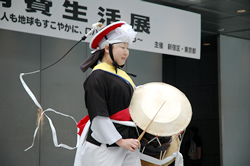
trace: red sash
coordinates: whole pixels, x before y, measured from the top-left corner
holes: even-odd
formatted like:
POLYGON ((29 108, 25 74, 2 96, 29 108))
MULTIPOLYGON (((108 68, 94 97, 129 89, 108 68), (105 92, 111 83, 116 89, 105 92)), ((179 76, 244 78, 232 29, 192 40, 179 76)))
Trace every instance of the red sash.
MULTIPOLYGON (((129 107, 127 108, 122 110, 110 116, 110 119, 121 121, 130 121, 131 119, 131 117, 129 113, 129 107)), ((89 115, 86 116, 78 122, 77 126, 79 129, 79 130, 78 134, 81 135, 84 128, 86 124, 89 120, 89 115)))

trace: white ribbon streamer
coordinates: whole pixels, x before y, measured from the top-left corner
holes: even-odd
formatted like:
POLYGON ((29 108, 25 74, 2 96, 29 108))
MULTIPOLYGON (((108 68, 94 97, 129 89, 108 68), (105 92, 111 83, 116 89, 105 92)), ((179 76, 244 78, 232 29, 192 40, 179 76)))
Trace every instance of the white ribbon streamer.
MULTIPOLYGON (((23 78, 24 75, 28 75, 33 74, 40 72, 40 70, 38 70, 33 72, 27 73, 21 73, 19 77, 22 84, 24 88, 33 101, 36 105, 42 112, 42 113, 39 118, 38 125, 34 132, 32 145, 26 149, 24 150, 26 151, 32 148, 34 144, 35 138, 40 125, 41 119, 41 118, 44 114, 47 119, 48 119, 52 133, 53 141, 55 147, 61 147, 70 150, 76 149, 78 145, 78 143, 79 138, 77 135, 77 142, 75 147, 71 147, 65 144, 58 144, 58 141, 55 127, 54 126, 52 120, 44 113, 50 111, 63 116, 73 119, 77 126, 77 122, 72 116, 58 112, 50 108, 44 110, 38 101, 35 96, 25 82, 23 78)), ((79 129, 77 127, 77 133, 79 129)))
MULTIPOLYGON (((78 145, 79 137, 77 133, 77 141, 77 142, 75 147, 71 147, 67 145, 63 144, 58 144, 56 130, 51 119, 45 114, 45 112, 50 111, 63 116, 68 117, 74 120, 77 126, 77 121, 71 116, 58 112, 50 108, 43 110, 42 106, 40 104, 33 93, 27 85, 24 80, 23 77, 25 75, 35 74, 36 73, 41 72, 41 70, 36 70, 38 71, 35 71, 27 73, 21 73, 19 77, 22 84, 24 88, 33 101, 36 105, 42 112, 42 113, 39 119, 37 128, 35 130, 33 137, 33 141, 31 146, 24 151, 26 151, 33 147, 36 135, 39 128, 42 115, 44 114, 47 119, 48 119, 51 129, 53 138, 53 142, 55 147, 62 147, 71 150, 76 149, 78 145)), ((98 29, 98 27, 102 28, 102 23, 98 22, 92 25, 92 29, 86 34, 84 36, 81 40, 85 40, 88 35, 92 33, 93 33, 94 30, 98 29)), ((62 59, 59 59, 56 63, 60 61, 62 59)), ((44 69, 46 69, 52 66, 52 65, 48 67, 44 69)), ((79 131, 78 127, 77 129, 77 132, 79 131)), ((66 52, 65 57, 67 54, 66 52)), ((72 48, 74 48, 73 46, 72 48)))

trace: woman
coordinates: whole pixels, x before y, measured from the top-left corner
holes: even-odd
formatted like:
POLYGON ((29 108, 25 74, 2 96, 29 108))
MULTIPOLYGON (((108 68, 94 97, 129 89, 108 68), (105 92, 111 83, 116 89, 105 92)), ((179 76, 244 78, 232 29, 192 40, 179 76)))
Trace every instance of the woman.
POLYGON ((136 34, 133 30, 132 27, 125 22, 119 21, 108 26, 99 31, 92 39, 90 43, 90 48, 96 50, 81 66, 82 71, 85 72, 89 67, 93 68, 92 72, 86 80, 84 84, 86 106, 88 110, 88 116, 81 120, 78 124, 81 133, 83 129, 81 129, 85 126, 80 143, 77 150, 75 161, 75 166, 132 166, 141 166, 138 147, 140 146, 140 142, 136 139, 137 135, 135 128, 133 127, 126 126, 120 123, 122 121, 129 121, 131 120, 128 109, 133 93, 135 86, 132 80, 125 72, 120 69, 125 63, 129 55, 129 44, 131 44, 136 34), (84 142, 85 133, 87 133, 86 140, 84 142), (86 121, 91 124, 85 125, 86 121), (89 129, 88 134, 86 131, 89 129), (88 120, 89 117, 90 123, 88 120))

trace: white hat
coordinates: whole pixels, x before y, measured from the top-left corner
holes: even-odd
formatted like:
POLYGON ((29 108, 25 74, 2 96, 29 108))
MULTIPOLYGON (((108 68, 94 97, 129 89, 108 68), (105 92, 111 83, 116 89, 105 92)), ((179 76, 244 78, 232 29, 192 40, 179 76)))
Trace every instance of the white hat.
POLYGON ((105 48, 106 45, 111 44, 122 42, 126 42, 130 44, 132 44, 132 42, 135 37, 136 33, 132 28, 132 26, 123 21, 117 21, 119 22, 115 22, 107 26, 102 29, 91 39, 90 44, 90 49, 101 49, 105 48))

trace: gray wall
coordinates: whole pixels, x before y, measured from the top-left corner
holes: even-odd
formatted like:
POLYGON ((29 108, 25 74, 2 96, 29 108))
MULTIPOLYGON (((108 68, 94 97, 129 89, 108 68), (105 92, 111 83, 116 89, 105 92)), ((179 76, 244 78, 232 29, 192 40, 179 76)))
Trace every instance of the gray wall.
POLYGON ((221 35, 219 40, 220 46, 220 54, 219 58, 220 62, 219 71, 220 75, 219 80, 220 92, 219 96, 220 102, 220 110, 221 132, 221 152, 222 164, 220 165, 226 166, 245 165, 249 165, 250 143, 249 145, 250 129, 249 131, 250 121, 249 119, 250 115, 250 41, 221 35))
MULTIPOLYGON (((21 33, 16 33, 4 30, 0 30, 0 58, 0 115, 0 129, 1 133, 0 140, 0 165, 4 166, 11 165, 32 165, 37 166, 39 158, 39 145, 37 141, 32 151, 24 152, 27 146, 29 146, 32 140, 33 131, 35 130, 37 109, 29 98, 25 93, 19 79, 20 72, 38 69, 40 64, 40 37, 33 35, 21 33)), ((34 93, 38 95, 38 99, 40 99, 39 93, 40 89, 40 75, 38 74, 25 79, 29 82, 34 93)))
MULTIPOLYGON (((5 30, 0 29, 0 34, 0 94, 0 129, 1 133, 0 142, 0 166, 7 166, 27 165, 38 166, 56 165, 65 166, 73 165, 75 150, 69 150, 54 147, 48 120, 44 118, 33 148, 26 152, 23 150, 31 145, 34 131, 36 127, 38 116, 38 109, 23 88, 19 79, 19 73, 34 71, 52 64, 65 54, 77 41, 72 41, 36 35, 5 30)), ((87 43, 80 43, 67 57, 54 66, 40 73, 24 76, 26 82, 41 104, 44 110, 51 107, 57 111, 73 116, 78 121, 87 114, 84 103, 82 84, 90 72, 90 70, 86 73, 82 73, 79 69, 80 63, 88 56, 90 51, 87 43)), ((130 55, 124 70, 137 75, 134 79, 135 84, 139 85, 154 81, 162 82, 162 55, 140 51, 131 50, 130 55)), ((75 146, 76 142, 76 127, 74 122, 70 119, 48 112, 47 114, 52 119, 57 131, 58 139, 58 143, 64 143, 71 146, 75 146)))

